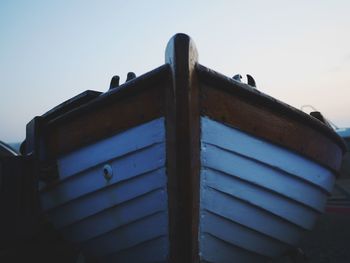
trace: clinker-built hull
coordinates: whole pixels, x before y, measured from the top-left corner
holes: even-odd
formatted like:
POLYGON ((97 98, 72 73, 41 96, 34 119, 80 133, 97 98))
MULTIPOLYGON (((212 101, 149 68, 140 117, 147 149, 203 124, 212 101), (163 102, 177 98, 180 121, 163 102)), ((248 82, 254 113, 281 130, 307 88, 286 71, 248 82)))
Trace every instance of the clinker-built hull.
POLYGON ((39 159, 41 180, 40 191, 42 208, 66 239, 79 247, 86 258, 100 262, 264 262, 280 256, 297 244, 304 232, 312 228, 318 216, 323 212, 327 197, 331 191, 345 149, 342 140, 322 122, 264 94, 247 85, 221 75, 199 64, 196 49, 191 39, 183 34, 177 34, 170 40, 166 52, 166 63, 161 67, 103 93, 87 91, 27 124, 26 152, 39 159))

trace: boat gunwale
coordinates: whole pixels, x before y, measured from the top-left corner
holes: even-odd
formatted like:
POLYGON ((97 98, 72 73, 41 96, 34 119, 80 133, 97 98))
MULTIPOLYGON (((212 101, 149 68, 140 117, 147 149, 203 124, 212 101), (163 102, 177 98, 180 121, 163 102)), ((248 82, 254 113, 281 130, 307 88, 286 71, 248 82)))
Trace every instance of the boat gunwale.
POLYGON ((336 142, 338 146, 342 149, 343 153, 347 152, 347 147, 343 139, 332 129, 317 119, 306 113, 293 107, 292 106, 270 96, 248 85, 249 84, 240 83, 218 72, 198 63, 197 62, 196 68, 200 81, 210 85, 215 85, 215 89, 219 89, 244 99, 250 102, 253 102, 255 106, 259 106, 263 105, 263 107, 301 122, 317 131, 319 131, 336 142))
MULTIPOLYGON (((116 99, 120 99, 127 96, 131 96, 136 94, 141 91, 147 89, 151 89, 155 87, 152 85, 159 85, 160 80, 170 79, 170 68, 169 64, 164 64, 150 71, 145 73, 134 79, 130 81, 126 82, 118 87, 107 91, 107 92, 102 93, 94 99, 76 107, 54 118, 49 119, 47 122, 47 127, 52 128, 57 125, 61 124, 74 118, 92 111, 96 110, 96 108, 100 106, 105 106, 114 103, 116 99)), ((43 115, 47 114, 52 111, 49 111, 43 115)))

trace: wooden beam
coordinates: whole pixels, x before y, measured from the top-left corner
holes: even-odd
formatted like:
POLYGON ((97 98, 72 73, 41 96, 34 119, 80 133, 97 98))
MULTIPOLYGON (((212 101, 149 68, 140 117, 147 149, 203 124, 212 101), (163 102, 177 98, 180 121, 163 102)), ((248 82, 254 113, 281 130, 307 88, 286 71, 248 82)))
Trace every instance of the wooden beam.
POLYGON ((266 104, 258 104, 248 97, 242 97, 235 93, 235 88, 232 88, 232 92, 228 92, 215 86, 210 86, 202 83, 201 87, 202 91, 201 107, 203 115, 224 123, 248 133, 276 144, 298 153, 336 172, 339 170, 342 158, 342 149, 337 143, 328 136, 321 132, 300 121, 281 111, 273 110, 266 104))

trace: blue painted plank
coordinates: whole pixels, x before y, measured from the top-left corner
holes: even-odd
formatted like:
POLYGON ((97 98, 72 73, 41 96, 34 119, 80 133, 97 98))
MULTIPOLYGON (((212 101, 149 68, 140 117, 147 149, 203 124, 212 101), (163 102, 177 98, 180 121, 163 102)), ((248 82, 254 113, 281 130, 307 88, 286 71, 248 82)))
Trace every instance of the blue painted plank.
POLYGON ((304 231, 303 229, 297 226, 251 204, 222 193, 211 188, 201 187, 201 210, 207 210, 213 213, 233 221, 244 226, 278 240, 287 244, 295 245, 304 231))
POLYGON ((112 207, 92 216, 88 217, 83 220, 78 222, 63 229, 63 235, 72 242, 83 242, 123 226, 135 221, 140 220, 153 214, 162 211, 167 214, 167 198, 164 189, 158 189, 139 196, 136 198, 112 207))
POLYGON ((302 178, 320 186, 330 193, 334 183, 335 177, 332 172, 314 162, 286 149, 257 138, 218 122, 202 117, 201 119, 202 135, 202 141, 208 144, 212 144, 217 146, 255 159, 274 167, 276 167, 294 175, 302 178))
POLYGON ((104 210, 127 201, 138 197, 152 191, 166 187, 165 169, 162 169, 145 174, 141 176, 135 177, 131 180, 108 187, 89 195, 84 196, 76 200, 72 201, 49 212, 49 216, 51 217, 56 228, 61 228, 74 223, 92 215, 96 214, 104 210))
POLYGON ((41 192, 41 201, 43 209, 47 211, 57 206, 62 205, 75 199, 87 194, 128 179, 164 166, 165 162, 165 143, 160 143, 134 153, 130 155, 119 158, 107 163, 109 163, 113 170, 113 176, 110 181, 106 181, 103 175, 103 167, 105 163, 85 172, 73 176, 68 180, 64 181, 53 189, 49 191, 41 192))
POLYGON ((100 262, 110 263, 111 262, 123 262, 128 263, 134 262, 141 263, 145 262, 152 263, 168 262, 167 258, 168 242, 167 237, 160 237, 152 240, 149 240, 136 246, 129 249, 124 250, 114 254, 108 255, 102 258, 100 262))
MULTIPOLYGON (((95 239, 93 239, 85 243, 81 244, 83 251, 89 256, 93 256, 98 258, 124 250, 129 249, 140 244, 154 239, 160 237, 167 236, 168 230, 168 218, 166 213, 162 213, 160 212, 142 220, 124 226, 95 239)), ((167 253, 167 250, 160 248, 158 252, 159 254, 163 255, 167 253)))
POLYGON ((261 163, 255 161, 211 145, 203 143, 201 152, 202 166, 212 168, 238 178, 255 184, 280 194, 304 204, 318 211, 323 212, 327 199, 327 195, 318 186, 303 180, 301 180, 297 177, 272 168, 261 163))
POLYGON ((289 247, 284 243, 278 241, 260 233, 252 230, 241 225, 216 215, 205 211, 201 213, 201 218, 203 221, 201 224, 201 229, 202 233, 207 233, 235 246, 242 248, 248 251, 268 257, 274 258, 280 256, 289 247))
POLYGON ((165 140, 164 118, 160 118, 122 132, 98 142, 82 148, 69 154, 60 157, 58 161, 58 166, 60 177, 65 178, 77 173, 88 168, 109 160, 126 154, 165 140))
MULTIPOLYGON (((263 188, 245 182, 229 175, 226 175, 222 173, 207 169, 204 169, 201 174, 202 178, 205 182, 205 186, 210 187, 242 200, 259 207, 267 211, 272 214, 279 216, 305 229, 311 230, 318 215, 320 214, 305 206, 294 201, 286 198, 278 194, 269 191, 263 188)), ((228 204, 228 208, 235 209, 228 204)))
POLYGON ((66 155, 60 157, 59 164, 60 181, 53 187, 41 189, 41 197, 42 205, 56 227, 61 230, 66 239, 81 246, 84 252, 99 259, 106 256, 103 260, 121 259, 117 262, 130 262, 135 258, 152 259, 163 261, 167 260, 169 243, 168 239, 167 182, 165 163, 166 156, 164 118, 160 118, 115 135, 66 155), (107 163, 113 174, 110 180, 105 179, 103 169, 107 163), (162 245, 158 246, 161 239, 162 245))
POLYGON ((257 255, 238 247, 232 245, 211 235, 204 233, 201 242, 200 252, 201 262, 210 262, 231 263, 235 262, 240 263, 262 263, 267 262, 268 259, 261 256, 257 255))

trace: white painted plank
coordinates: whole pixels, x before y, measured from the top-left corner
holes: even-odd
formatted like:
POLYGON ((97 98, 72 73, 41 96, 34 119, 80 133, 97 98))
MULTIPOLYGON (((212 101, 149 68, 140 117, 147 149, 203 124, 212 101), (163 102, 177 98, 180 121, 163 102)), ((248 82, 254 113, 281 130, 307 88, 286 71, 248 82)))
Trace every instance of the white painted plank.
MULTIPOLYGON (((260 187, 255 186, 233 177, 207 169, 202 171, 201 175, 207 187, 211 187, 215 189, 259 207, 273 214, 283 218, 306 229, 311 230, 319 214, 311 209, 304 206, 282 196, 269 191, 260 187)), ((233 209, 235 208, 228 205, 226 209, 233 209)))
POLYGON ((201 210, 207 210, 257 231, 276 239, 291 245, 295 245, 304 231, 303 229, 280 218, 264 210, 262 210, 250 204, 221 193, 209 188, 201 187, 201 210))
POLYGON ((329 170, 312 161, 286 149, 257 138, 248 134, 218 122, 203 117, 201 118, 202 136, 202 141, 206 143, 216 145, 220 147, 255 159, 300 177, 313 183, 321 186, 329 192, 332 190, 335 178, 334 174, 329 170))
POLYGON ((109 263, 113 262, 124 263, 157 263, 168 262, 168 245, 169 247, 168 237, 161 237, 154 239, 127 250, 114 254, 104 257, 98 262, 109 263))
MULTIPOLYGON (((85 243, 81 244, 82 250, 87 254, 99 258, 125 249, 129 249, 137 245, 156 238, 163 236, 167 236, 168 230, 168 217, 166 213, 157 213, 150 217, 147 217, 146 219, 138 221, 117 229, 102 236, 91 240, 85 243)), ((158 253, 165 253, 165 251, 161 251, 158 253)))
POLYGON ((208 234, 203 234, 203 237, 201 241, 200 248, 200 254, 201 260, 206 260, 203 262, 234 263, 266 263, 268 259, 263 257, 244 250, 244 249, 237 247, 231 245, 208 234))
POLYGON ((43 209, 48 210, 60 205, 64 204, 89 193, 93 192, 116 183, 124 181, 136 176, 162 167, 165 163, 165 144, 161 143, 127 156, 122 157, 106 163, 110 164, 113 170, 113 177, 108 181, 106 181, 103 175, 103 169, 104 163, 94 168, 73 176, 68 180, 66 180, 49 191, 41 193, 41 200, 43 209))
POLYGON ((241 225, 232 222, 223 218, 207 212, 203 212, 201 215, 202 221, 201 225, 201 229, 203 233, 208 233, 228 243, 258 254, 268 257, 275 258, 281 255, 289 246, 283 243, 276 240, 270 238, 255 231, 249 229, 241 225))
POLYGON ((63 229, 63 234, 68 241, 75 242, 82 242, 95 237, 112 230, 142 219, 151 215, 157 212, 163 212, 167 213, 167 199, 165 191, 161 189, 156 190, 127 202, 122 203, 112 207, 97 214, 89 217, 70 226, 63 229))
POLYGON ((101 163, 137 150, 159 142, 163 142, 165 138, 164 118, 160 118, 127 130, 93 144, 89 145, 78 150, 63 156, 58 159, 58 166, 60 178, 65 178, 77 173, 88 168, 101 163))
MULTIPOLYGON (((133 179, 120 184, 115 184, 112 186, 101 190, 94 193, 72 201, 49 212, 49 214, 56 228, 61 228, 74 223, 109 208, 123 203, 148 193, 157 189, 161 189, 166 187, 166 178, 164 168, 144 175, 133 178, 133 179)), ((164 197, 166 200, 166 195, 164 197)))
POLYGON ((203 143, 202 146, 201 157, 203 167, 208 167, 252 183, 273 191, 311 207, 318 211, 323 212, 327 199, 327 195, 318 186, 303 180, 301 180, 297 177, 272 168, 261 163, 255 162, 254 160, 245 158, 236 154, 224 150, 214 146, 203 143))

